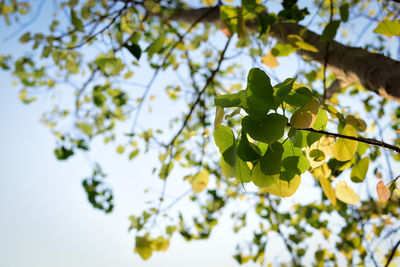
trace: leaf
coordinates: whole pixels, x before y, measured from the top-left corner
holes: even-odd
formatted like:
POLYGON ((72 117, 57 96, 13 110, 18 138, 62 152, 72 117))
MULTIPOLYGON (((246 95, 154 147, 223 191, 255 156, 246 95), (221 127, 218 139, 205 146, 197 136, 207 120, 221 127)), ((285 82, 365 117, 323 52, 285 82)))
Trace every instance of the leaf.
POLYGON ((338 29, 340 25, 340 20, 334 20, 330 22, 329 22, 324 29, 322 34, 321 37, 321 42, 328 42, 333 40, 336 35, 338 29))
POLYGON ((232 130, 228 127, 223 125, 219 125, 215 127, 214 134, 214 140, 219 149, 219 150, 222 155, 220 162, 221 168, 225 174, 229 177, 236 177, 236 142, 235 137, 232 130))
POLYGON ((311 91, 308 88, 304 87, 299 87, 298 89, 292 90, 286 98, 285 101, 286 103, 292 106, 296 106, 300 107, 304 105, 311 100, 313 96, 311 91))
POLYGON ((378 196, 380 200, 380 201, 385 202, 389 199, 391 194, 389 188, 384 185, 383 181, 379 181, 376 188, 378 196))
POLYGON ((347 3, 345 3, 341 5, 339 9, 340 13, 341 20, 344 22, 347 22, 349 17, 349 4, 347 3))
POLYGON ((270 50, 267 55, 262 57, 262 59, 261 60, 263 64, 271 68, 275 68, 275 67, 279 66, 279 64, 274 55, 273 56, 270 50))
POLYGON ((326 196, 331 202, 333 206, 336 206, 337 204, 336 198, 335 191, 332 186, 330 181, 327 178, 321 177, 320 176, 319 180, 324 193, 326 196))
POLYGON ((83 23, 81 19, 79 19, 73 9, 72 8, 70 13, 71 21, 71 22, 74 27, 78 30, 79 30, 79 31, 83 29, 83 23))
POLYGON ((142 51, 140 46, 137 44, 129 44, 131 45, 125 44, 124 47, 127 48, 130 53, 138 60, 140 59, 142 51))
POLYGON ((205 5, 207 6, 211 6, 215 4, 216 2, 216 0, 202 0, 205 5))
POLYGON ((260 191, 262 192, 266 192, 282 197, 288 197, 294 194, 299 186, 301 181, 301 177, 295 173, 290 179, 284 178, 281 172, 282 161, 281 161, 284 151, 283 147, 279 142, 275 142, 269 146, 265 154, 257 163, 253 168, 251 177, 255 185, 262 187, 260 191))
POLYGON ((242 104, 247 100, 245 99, 246 95, 246 91, 244 90, 242 90, 237 93, 221 95, 217 96, 214 100, 215 105, 221 107, 225 108, 230 107, 241 107, 245 108, 245 104, 242 104))
POLYGON ((270 109, 274 107, 273 100, 273 88, 270 82, 270 78, 265 74, 265 72, 258 68, 254 68, 250 70, 247 78, 246 101, 247 107, 244 108, 248 114, 252 114, 263 115, 267 114, 270 109))
MULTIPOLYGON (((331 148, 330 149, 331 156, 335 158, 340 161, 347 161, 351 159, 356 151, 357 150, 358 142, 356 141, 351 140, 343 138, 338 138, 331 148)), ((350 125, 346 125, 342 131, 341 134, 343 135, 356 137, 358 135, 357 134, 354 128, 350 125)))
POLYGON ((363 182, 366 176, 368 170, 369 164, 369 158, 367 157, 365 157, 358 162, 358 163, 353 166, 351 174, 351 180, 356 183, 358 183, 363 182))
POLYGON ((317 53, 318 51, 318 49, 314 46, 304 41, 300 40, 299 41, 295 41, 295 43, 294 44, 299 48, 303 50, 304 50, 317 53))
POLYGON ((247 116, 242 119, 242 124, 243 130, 249 134, 251 138, 266 143, 270 144, 279 139, 283 136, 285 127, 287 123, 287 119, 285 116, 274 113, 271 113, 264 117, 259 117, 247 116))
POLYGON ((296 47, 292 46, 291 44, 287 44, 277 43, 271 50, 271 54, 275 57, 285 57, 291 54, 297 50, 296 47))
POLYGON ((270 186, 276 183, 280 176, 280 173, 282 161, 283 147, 279 142, 275 142, 269 146, 265 154, 258 162, 254 167, 252 173, 252 180, 254 184, 260 187, 265 187, 270 186))
POLYGON ((274 86, 274 92, 273 96, 274 104, 273 110, 274 108, 276 110, 283 102, 291 91, 295 80, 291 78, 287 78, 286 80, 274 86))
POLYGON ((236 160, 236 176, 238 180, 242 183, 246 183, 251 182, 251 171, 247 163, 244 161, 238 156, 236 160))
POLYGON ((125 150, 123 146, 121 145, 120 145, 116 148, 116 152, 120 154, 124 153, 124 149, 125 150))
POLYGON ((318 112, 319 107, 319 103, 317 99, 314 98, 308 102, 303 106, 300 108, 291 116, 290 123, 292 127, 301 129, 304 128, 311 128, 313 125, 316 119, 318 112))
POLYGON ((283 144, 284 151, 282 157, 282 163, 281 174, 280 179, 284 180, 289 181, 295 177, 296 175, 300 175, 306 171, 310 168, 310 163, 304 154, 301 148, 295 147, 290 139, 287 139, 283 144))
POLYGON ((200 193, 206 189, 209 181, 209 172, 206 170, 204 169, 202 170, 191 178, 190 181, 190 182, 192 186, 192 190, 196 193, 200 193))
POLYGON ((153 251, 166 251, 169 247, 170 242, 169 239, 165 239, 165 238, 161 236, 156 239, 151 239, 151 244, 150 246, 153 251))
POLYGON ((390 38, 395 35, 400 35, 400 20, 396 20, 390 21, 385 20, 380 22, 379 22, 377 26, 374 30, 375 33, 381 34, 386 36, 390 38))
POLYGON ((146 235, 142 237, 140 236, 136 236, 135 250, 134 251, 139 254, 142 259, 145 260, 149 259, 151 257, 152 253, 151 245, 151 241, 147 234, 146 235))
POLYGON ((215 127, 221 124, 223 120, 224 116, 224 108, 220 107, 221 106, 216 106, 216 113, 214 123, 214 127, 215 127))
POLYGON ((29 42, 31 40, 31 36, 30 32, 27 32, 21 36, 19 40, 21 44, 22 43, 23 44, 29 42))
POLYGON ((153 55, 161 50, 165 42, 166 38, 166 36, 165 35, 161 35, 160 37, 153 42, 150 46, 146 48, 146 51, 148 54, 149 59, 151 59, 153 55))
POLYGON ((249 142, 247 138, 247 134, 243 131, 241 139, 239 141, 237 148, 237 153, 238 157, 244 161, 248 161, 251 162, 257 160, 261 157, 261 152, 259 148, 254 144, 249 142))
POLYGON ((136 149, 130 153, 129 156, 129 160, 131 160, 136 157, 139 153, 139 149, 136 149))
POLYGON ((318 145, 314 144, 310 147, 306 147, 306 154, 308 160, 309 160, 311 168, 316 168, 320 166, 325 162, 326 156, 323 150, 318 149, 318 145))
POLYGON ((336 195, 337 198, 343 202, 352 205, 356 205, 360 202, 360 198, 359 195, 356 194, 351 187, 349 187, 345 181, 339 181, 336 185, 335 191, 336 195))

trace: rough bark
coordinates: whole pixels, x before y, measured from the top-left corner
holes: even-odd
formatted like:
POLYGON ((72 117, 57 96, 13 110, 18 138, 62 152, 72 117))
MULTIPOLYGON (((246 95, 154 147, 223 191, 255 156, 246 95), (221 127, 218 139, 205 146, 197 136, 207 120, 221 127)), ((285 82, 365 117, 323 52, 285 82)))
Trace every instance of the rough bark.
MULTIPOLYGON (((400 62, 379 54, 372 53, 360 48, 348 46, 332 41, 329 47, 329 58, 327 64, 328 68, 335 74, 342 84, 360 83, 368 90, 372 91, 385 98, 388 98, 400 102, 400 62)), ((286 42, 286 36, 290 34, 296 34, 301 35, 304 40, 318 49, 317 53, 299 49, 298 53, 312 60, 323 64, 325 57, 325 43, 321 42, 321 35, 308 30, 304 26, 294 23, 279 22, 273 25, 270 30, 270 35, 282 42, 286 42)), ((219 9, 216 6, 206 8, 182 10, 167 18, 171 20, 192 23, 202 16, 202 22, 215 23, 220 23, 219 9)), ((249 21, 246 25, 253 30, 257 28, 257 23, 249 21)))

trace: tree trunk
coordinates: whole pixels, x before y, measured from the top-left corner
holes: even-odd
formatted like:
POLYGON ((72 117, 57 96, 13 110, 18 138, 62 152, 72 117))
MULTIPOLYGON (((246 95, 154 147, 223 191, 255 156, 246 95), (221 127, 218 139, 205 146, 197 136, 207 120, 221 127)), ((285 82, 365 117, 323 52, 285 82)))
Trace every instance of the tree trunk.
MULTIPOLYGON (((337 77, 342 84, 360 83, 368 90, 376 93, 385 98, 388 98, 400 102, 400 62, 379 54, 372 53, 363 49, 344 45, 332 40, 329 46, 329 52, 327 66, 337 77)), ((282 42, 287 42, 286 36, 290 34, 296 34, 301 36, 305 41, 318 49, 317 53, 299 49, 298 53, 312 60, 323 64, 325 59, 326 43, 321 42, 321 37, 320 35, 306 29, 305 27, 295 23, 278 22, 271 27, 270 31, 270 35, 282 42)), ((215 23, 220 23, 219 7, 208 7, 204 8, 182 10, 165 19, 190 23, 193 23, 201 19, 202 22, 215 23)), ((252 20, 246 23, 249 28, 255 30, 257 29, 257 23, 252 20)), ((153 15, 160 16, 160 14, 154 14, 153 15)))

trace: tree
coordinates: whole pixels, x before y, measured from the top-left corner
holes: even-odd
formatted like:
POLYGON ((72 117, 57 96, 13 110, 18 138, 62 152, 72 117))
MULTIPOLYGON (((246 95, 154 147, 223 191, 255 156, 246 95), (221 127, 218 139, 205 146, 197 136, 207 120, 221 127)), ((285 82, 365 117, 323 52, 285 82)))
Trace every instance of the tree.
MULTIPOLYGON (((291 0, 284 0, 282 4, 254 0, 230 1, 151 1, 117 0, 113 1, 71 0, 57 3, 58 12, 52 19, 49 29, 39 33, 26 32, 19 38, 22 44, 33 44, 34 53, 17 58, 0 55, 0 66, 16 75, 21 90, 20 97, 24 103, 32 103, 42 90, 55 93, 58 84, 69 84, 77 78, 79 85, 71 84, 74 89, 73 103, 66 108, 55 105, 44 113, 43 121, 56 136, 55 156, 60 160, 66 160, 78 152, 88 151, 93 140, 103 138, 106 143, 116 144, 116 153, 125 154, 132 160, 141 153, 158 151, 159 161, 154 170, 163 182, 160 196, 139 214, 132 215, 130 230, 136 232, 135 251, 145 260, 155 251, 167 251, 171 237, 180 233, 187 241, 208 238, 229 203, 244 203, 246 207, 230 211, 235 224, 234 233, 250 226, 253 235, 247 244, 238 244, 234 257, 241 264, 251 260, 262 264, 273 261, 299 266, 313 261, 314 265, 357 264, 390 265, 396 256, 399 243, 399 191, 397 181, 399 177, 400 140, 396 135, 400 126, 400 62, 393 59, 394 38, 400 35, 400 4, 396 1, 317 1, 311 5, 291 0), (150 93, 154 82, 163 71, 174 76, 164 87, 172 105, 180 109, 170 116, 170 125, 138 130, 145 106, 156 97, 150 93), (170 179, 182 179, 192 187, 172 202, 165 202, 166 184, 170 179), (268 246, 273 236, 278 236, 286 248, 282 258, 274 259, 268 256, 268 246), (197 213, 189 216, 178 209, 182 200, 192 201, 198 207, 197 213), (155 72, 146 85, 142 85, 142 77, 134 75, 143 66, 149 66, 155 72), (280 65, 277 58, 282 58, 283 68, 298 61, 301 66, 292 74, 284 69, 278 74, 273 70, 280 65), (314 194, 304 201, 295 194, 300 185, 314 194), (116 126, 131 119, 131 130, 121 135, 116 126), (57 14, 67 12, 68 21, 61 21, 57 14), (173 175, 176 169, 186 173, 185 178, 173 175), (311 185, 303 185, 310 173, 313 177, 311 185), (142 87, 140 94, 129 89, 133 87, 142 87), (362 48, 355 47, 363 39, 362 48), (354 26, 352 22, 364 24, 354 26)), ((95 163, 92 176, 84 179, 82 184, 93 207, 108 213, 113 210, 113 195, 101 166, 95 163)), ((32 10, 27 1, 0 1, 0 10, 7 24, 16 23, 32 10)))

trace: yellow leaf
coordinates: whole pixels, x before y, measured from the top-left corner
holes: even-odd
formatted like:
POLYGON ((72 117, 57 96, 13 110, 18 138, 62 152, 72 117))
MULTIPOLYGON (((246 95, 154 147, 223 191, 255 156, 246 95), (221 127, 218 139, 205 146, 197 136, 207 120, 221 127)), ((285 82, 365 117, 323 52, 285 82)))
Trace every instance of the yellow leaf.
POLYGON ((276 59, 277 58, 273 56, 270 50, 267 55, 263 57, 262 58, 262 63, 271 68, 274 68, 278 66, 279 64, 276 59))
POLYGON ((223 120, 224 116, 224 108, 220 107, 221 106, 216 106, 216 113, 214 123, 214 127, 216 127, 216 126, 221 124, 223 120))
POLYGON ((335 192, 330 182, 327 178, 320 177, 319 180, 324 193, 329 200, 330 200, 334 207, 337 203, 335 192))
MULTIPOLYGON (((351 140, 343 138, 338 138, 338 139, 331 148, 332 157, 333 157, 340 161, 347 161, 351 159, 356 151, 357 150, 358 142, 356 141, 351 140)), ((357 134, 354 128, 350 125, 346 125, 341 133, 343 135, 356 137, 358 135, 357 134)))
POLYGON ((379 181, 376 188, 378 196, 380 200, 380 201, 385 202, 390 198, 390 193, 391 195, 389 188, 388 188, 384 185, 383 181, 379 181))
POLYGON ((205 190, 208 184, 209 180, 209 172, 206 170, 204 169, 192 177, 190 181, 192 186, 193 191, 196 193, 200 193, 204 190, 205 190))
POLYGON ((335 192, 337 198, 343 202, 352 205, 357 205, 360 201, 360 197, 355 193, 351 187, 349 187, 345 181, 341 181, 336 184, 335 192))
POLYGON ((308 102, 303 106, 297 110, 295 111, 290 120, 290 123, 292 127, 297 128, 311 128, 315 122, 319 107, 319 103, 317 99, 314 98, 308 102))
POLYGON ((203 0, 203 3, 207 6, 211 6, 215 4, 216 2, 216 0, 203 0))

